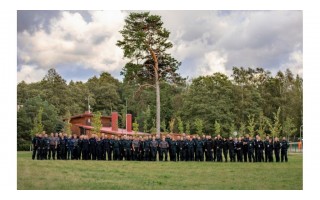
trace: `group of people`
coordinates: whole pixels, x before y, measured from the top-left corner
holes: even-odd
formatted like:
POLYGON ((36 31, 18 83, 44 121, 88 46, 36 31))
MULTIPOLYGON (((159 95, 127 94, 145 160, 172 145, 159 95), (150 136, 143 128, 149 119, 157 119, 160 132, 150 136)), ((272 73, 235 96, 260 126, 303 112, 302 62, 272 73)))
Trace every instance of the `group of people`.
POLYGON ((281 162, 288 161, 287 152, 289 145, 284 136, 281 142, 276 136, 273 141, 268 135, 263 142, 258 134, 254 139, 247 134, 245 137, 231 138, 223 138, 219 135, 213 138, 209 135, 197 136, 193 136, 182 134, 181 136, 173 137, 169 135, 160 137, 161 136, 131 136, 125 135, 121 137, 113 135, 109 136, 103 134, 99 137, 93 133, 90 138, 86 135, 70 135, 68 136, 64 133, 51 133, 49 137, 45 132, 36 134, 32 141, 33 147, 32 159, 45 160, 49 159, 68 160, 124 160, 147 161, 188 161, 245 162, 273 162, 275 157, 275 162, 280 162, 280 152, 281 154, 281 162))

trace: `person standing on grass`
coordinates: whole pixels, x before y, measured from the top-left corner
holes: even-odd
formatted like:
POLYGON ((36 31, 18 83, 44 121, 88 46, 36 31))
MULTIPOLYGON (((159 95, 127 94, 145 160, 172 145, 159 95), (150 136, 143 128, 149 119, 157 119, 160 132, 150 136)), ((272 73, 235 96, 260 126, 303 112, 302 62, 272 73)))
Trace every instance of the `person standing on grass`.
POLYGON ((239 137, 236 144, 237 154, 237 162, 243 162, 243 144, 242 139, 243 138, 239 137))
POLYGON ((276 162, 280 162, 280 142, 278 137, 275 137, 274 142, 274 150, 276 161, 276 162))
POLYGON ((49 138, 49 142, 50 146, 48 158, 50 161, 52 155, 52 159, 55 160, 55 155, 57 143, 55 136, 54 138, 54 133, 51 133, 49 138))
POLYGON ((195 147, 196 145, 196 160, 194 161, 203 161, 204 158, 203 153, 204 143, 201 139, 200 136, 198 136, 196 142, 195 147))
POLYGON ((228 154, 228 142, 227 138, 223 138, 223 145, 222 146, 224 158, 225 162, 227 162, 228 158, 227 160, 228 154))
POLYGON ((113 149, 113 158, 114 162, 116 160, 121 160, 120 157, 120 149, 121 145, 120 138, 117 136, 116 135, 112 141, 111 145, 113 149))
POLYGON ((285 137, 283 137, 281 143, 280 142, 281 152, 281 161, 282 163, 285 159, 285 162, 288 162, 287 154, 287 150, 289 146, 289 145, 285 137))
POLYGON ((249 162, 255 162, 254 153, 254 141, 251 136, 249 136, 247 144, 248 146, 248 158, 249 162))
POLYGON ((214 141, 212 139, 210 135, 208 135, 208 137, 205 143, 205 147, 206 161, 213 161, 213 155, 212 157, 214 141))
POLYGON ((134 137, 132 142, 133 156, 133 160, 135 160, 135 161, 139 160, 140 143, 139 139, 136 137, 134 137))
POLYGON ((88 160, 89 158, 89 143, 88 136, 86 135, 83 136, 82 145, 82 160, 88 160))
POLYGON ((229 137, 228 145, 229 153, 230 162, 235 162, 235 153, 234 148, 235 146, 234 141, 232 137, 229 137))
POLYGON ((220 135, 221 134, 217 135, 216 144, 216 150, 217 158, 217 162, 222 162, 222 155, 223 145, 223 141, 220 135))
POLYGON ((268 149, 266 148, 270 147, 269 140, 269 136, 267 135, 265 140, 264 143, 264 154, 265 160, 263 161, 268 162, 269 158, 268 149))
POLYGON ((155 137, 153 135, 152 140, 150 144, 151 149, 152 161, 156 161, 157 152, 158 146, 158 142, 157 142, 155 137))
POLYGON ((257 162, 263 162, 263 153, 264 145, 263 140, 262 142, 259 135, 257 138, 256 144, 257 150, 257 162))
POLYGON ((163 161, 163 153, 165 156, 165 161, 168 161, 168 151, 169 145, 167 141, 165 141, 165 137, 163 135, 162 140, 159 145, 160 147, 160 152, 159 161, 163 161))
POLYGON ((248 146, 249 136, 247 133, 243 139, 242 138, 243 146, 243 156, 244 162, 247 162, 248 154, 248 146))
POLYGON ((32 140, 33 149, 32 158, 34 160, 36 156, 40 143, 39 136, 39 134, 35 134, 35 135, 32 140))
POLYGON ((268 158, 269 162, 273 162, 273 148, 274 150, 272 139, 270 138, 268 142, 268 146, 266 147, 267 151, 268 158))
POLYGON ((171 147, 169 144, 170 148, 172 157, 170 157, 170 161, 175 161, 176 163, 177 159, 177 156, 176 158, 177 152, 178 144, 174 137, 172 137, 171 143, 171 147))

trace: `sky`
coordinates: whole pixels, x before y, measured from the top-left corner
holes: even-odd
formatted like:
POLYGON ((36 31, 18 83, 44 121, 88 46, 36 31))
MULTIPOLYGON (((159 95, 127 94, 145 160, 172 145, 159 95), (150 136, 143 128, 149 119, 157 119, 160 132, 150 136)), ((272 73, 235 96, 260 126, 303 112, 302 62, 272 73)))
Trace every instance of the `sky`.
MULTIPOLYGON (((173 44, 173 48, 168 51, 178 60, 182 62, 179 72, 182 76, 192 78, 201 75, 210 75, 216 72, 221 72, 228 75, 232 75, 232 67, 263 67, 274 75, 277 71, 289 68, 294 74, 303 75, 303 11, 150 11, 152 14, 161 15, 165 27, 171 32, 169 39, 173 44)), ((122 68, 128 60, 123 58, 123 51, 116 44, 117 40, 121 40, 123 36, 118 32, 124 27, 124 20, 130 11, 26 11, 18 10, 17 15, 17 81, 34 82, 41 80, 50 68, 55 68, 62 77, 68 81, 85 81, 94 75, 98 76, 102 72, 106 71, 119 80, 123 78, 120 74, 122 68)))

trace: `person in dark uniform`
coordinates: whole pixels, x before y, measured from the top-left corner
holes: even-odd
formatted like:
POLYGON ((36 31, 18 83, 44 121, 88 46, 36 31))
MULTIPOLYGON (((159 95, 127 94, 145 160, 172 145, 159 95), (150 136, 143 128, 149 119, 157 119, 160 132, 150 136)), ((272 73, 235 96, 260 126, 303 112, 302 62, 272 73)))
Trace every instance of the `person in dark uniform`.
POLYGON ((76 134, 74 134, 72 140, 73 140, 74 148, 73 148, 71 157, 73 157, 70 159, 74 160, 77 160, 78 158, 78 153, 77 149, 78 143, 78 139, 76 134))
POLYGON ((171 152, 172 158, 171 156, 170 161, 177 161, 177 159, 176 154, 177 156, 178 142, 174 139, 176 138, 172 137, 171 144, 170 146, 169 144, 169 147, 171 152))
POLYGON ((213 145, 214 141, 212 139, 210 135, 208 135, 208 138, 205 143, 205 147, 206 161, 213 161, 212 152, 213 154, 213 145))
POLYGON ((61 160, 65 160, 66 159, 65 154, 66 156, 66 149, 67 143, 66 145, 66 140, 65 135, 64 137, 61 133, 60 142, 60 158, 61 160))
POLYGON ((102 144, 103 149, 102 147, 101 160, 106 160, 106 150, 105 146, 106 140, 105 135, 106 134, 102 133, 101 134, 100 140, 102 144))
POLYGON ((82 145, 82 160, 87 160, 91 159, 89 157, 89 143, 88 136, 86 135, 83 136, 82 145))
POLYGON ((158 142, 157 142, 155 137, 153 135, 152 140, 150 144, 151 149, 152 161, 156 161, 157 153, 158 146, 158 142))
POLYGON ((89 159, 94 160, 96 160, 96 139, 94 134, 92 134, 89 140, 89 159))
POLYGON ((269 136, 266 136, 266 138, 264 142, 264 154, 265 152, 264 157, 265 157, 264 161, 267 162, 268 162, 269 159, 268 152, 267 148, 270 146, 269 141, 269 136))
POLYGON ((47 160, 48 152, 50 148, 50 142, 47 134, 44 134, 44 138, 42 140, 43 144, 42 145, 43 150, 42 148, 42 159, 47 160))
POLYGON ((75 159, 80 160, 81 160, 82 145, 83 135, 79 136, 77 136, 78 141, 77 144, 76 148, 77 152, 77 158, 75 159))
POLYGON ((220 135, 217 135, 216 144, 216 150, 217 158, 217 162, 222 162, 222 153, 223 145, 223 141, 220 135))
POLYGON ((74 143, 73 136, 69 135, 68 139, 67 140, 67 160, 73 159, 72 158, 72 154, 74 147, 74 143))
POLYGON ((150 160, 149 156, 150 158, 150 145, 151 141, 149 139, 147 135, 146 137, 145 135, 144 140, 142 143, 143 153, 144 151, 143 155, 143 159, 141 160, 148 161, 150 160))
POLYGON ((96 154, 97 160, 102 160, 104 147, 104 143, 101 139, 100 137, 96 137, 96 154))
POLYGON ((258 139, 259 135, 256 135, 254 141, 254 147, 255 153, 254 154, 255 162, 258 162, 258 139))
POLYGON ((169 146, 168 150, 169 156, 169 161, 170 161, 172 157, 171 146, 172 140, 170 134, 167 134, 165 140, 168 144, 169 146))
POLYGON ((273 144, 271 137, 269 140, 266 148, 268 159, 269 162, 273 162, 273 147, 274 149, 273 144))
POLYGON ((228 142, 227 138, 223 138, 223 145, 222 146, 225 163, 226 162, 228 161, 228 142))
POLYGON ((202 141, 199 135, 197 138, 197 140, 195 140, 196 158, 195 162, 196 161, 203 161, 204 159, 203 154, 204 144, 203 139, 202 141))
POLYGON ((123 147, 124 151, 124 156, 125 160, 130 160, 131 154, 131 147, 132 147, 131 143, 130 138, 127 137, 129 136, 124 136, 124 140, 122 142, 123 147))
POLYGON ((213 155, 214 153, 213 159, 214 163, 217 159, 217 137, 215 137, 213 141, 213 155))
POLYGON ((188 140, 189 140, 188 143, 188 147, 187 145, 188 150, 187 153, 188 151, 187 155, 188 155, 187 157, 188 161, 194 161, 194 147, 195 145, 193 139, 189 136, 187 136, 188 140))
POLYGON ((254 156, 254 141, 250 135, 247 143, 248 147, 248 154, 249 162, 255 161, 254 156))
POLYGON ((34 160, 36 157, 37 152, 40 142, 39 138, 39 134, 37 134, 33 137, 32 142, 33 148, 32 159, 34 160))
POLYGON ((203 134, 201 139, 204 145, 203 151, 204 157, 204 161, 207 160, 205 150, 205 146, 207 138, 208 137, 204 134, 203 134))
POLYGON ((176 143, 177 147, 176 148, 176 161, 180 161, 181 157, 180 159, 180 153, 181 155, 180 150, 180 145, 181 137, 179 136, 177 136, 176 143))
POLYGON ((228 145, 229 153, 230 162, 235 162, 235 154, 234 150, 235 146, 234 139, 231 137, 229 137, 228 145))
POLYGON ((289 147, 289 145, 285 137, 283 137, 281 143, 280 142, 281 154, 281 161, 282 163, 285 159, 285 162, 288 162, 287 151, 289 147))
POLYGON ((165 141, 165 137, 162 137, 162 140, 159 145, 160 147, 160 152, 159 161, 163 161, 163 153, 165 156, 165 161, 168 161, 168 151, 169 145, 167 141, 165 141))
POLYGON ((139 157, 140 147, 140 142, 137 137, 134 137, 132 143, 133 155, 134 153, 133 158, 133 160, 137 161, 139 157))
POLYGON ((257 162, 262 162, 263 160, 262 161, 263 154, 264 144, 262 140, 261 142, 260 136, 257 136, 256 139, 256 145, 255 143, 257 150, 257 162))
POLYGON ((179 137, 180 139, 178 145, 180 146, 178 146, 180 154, 179 157, 180 157, 179 161, 185 161, 186 156, 185 153, 186 155, 185 148, 185 141, 183 137, 179 137))
POLYGON ((156 139, 155 139, 158 143, 157 152, 159 160, 160 158, 160 141, 161 143, 160 135, 156 135, 156 139))
POLYGON ((116 160, 121 160, 120 153, 120 146, 122 145, 119 137, 115 136, 113 140, 112 138, 111 145, 111 146, 113 150, 113 158, 114 162, 116 160))
MULTIPOLYGON (((108 153, 108 160, 112 160, 113 148, 111 144, 112 142, 115 138, 114 134, 113 136, 112 134, 109 140, 110 147, 110 151, 106 153, 108 153)), ((121 154, 121 151, 120 152, 121 154)))
POLYGON ((56 150, 57 154, 57 160, 61 160, 62 159, 61 156, 62 158, 61 153, 61 146, 60 141, 63 137, 61 131, 60 133, 56 133, 57 143, 57 152, 56 150))
POLYGON ((101 159, 106 160, 107 160, 108 157, 108 161, 111 160, 111 147, 110 143, 111 141, 106 134, 105 136, 104 134, 103 139, 103 145, 104 143, 103 148, 104 146, 103 153, 103 158, 101 159))
POLYGON ((274 142, 274 150, 276 161, 276 162, 280 162, 280 142, 278 137, 275 137, 274 142))
POLYGON ((246 134, 242 141, 243 143, 243 158, 244 162, 247 162, 248 152, 248 148, 249 136, 250 135, 246 134))
POLYGON ((243 143, 241 137, 239 137, 236 143, 237 157, 237 162, 243 162, 243 143))

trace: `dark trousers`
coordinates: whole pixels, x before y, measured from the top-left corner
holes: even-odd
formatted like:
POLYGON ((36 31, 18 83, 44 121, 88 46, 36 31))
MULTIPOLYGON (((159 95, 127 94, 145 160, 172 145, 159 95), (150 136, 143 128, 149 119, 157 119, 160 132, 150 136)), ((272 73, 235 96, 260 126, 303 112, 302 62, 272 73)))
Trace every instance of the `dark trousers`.
POLYGON ((187 150, 186 149, 182 149, 180 152, 180 160, 182 161, 186 161, 186 152, 187 150))
POLYGON ((269 162, 273 162, 273 152, 274 151, 270 150, 268 152, 268 158, 269 162))
POLYGON ((257 153, 257 160, 256 158, 257 161, 255 162, 262 162, 263 160, 263 150, 258 150, 257 153))
POLYGON ((248 149, 245 149, 244 147, 243 152, 243 158, 244 162, 247 162, 248 153, 248 149))
POLYGON ((113 160, 120 160, 120 149, 118 148, 114 148, 113 151, 113 160))
POLYGON ((67 150, 67 160, 73 159, 73 154, 72 156, 73 152, 73 147, 68 147, 67 150))
POLYGON ((179 161, 180 161, 180 149, 176 151, 176 160, 179 161))
POLYGON ((201 148, 197 148, 196 151, 196 161, 203 161, 203 149, 201 148))
POLYGON ((43 160, 47 160, 48 150, 48 148, 46 147, 42 149, 42 158, 43 160))
POLYGON ((144 157, 143 160, 145 161, 149 161, 150 160, 149 156, 150 158, 150 148, 146 148, 148 149, 144 149, 144 155, 143 153, 144 157))
POLYGON ((213 161, 212 153, 211 149, 207 149, 206 154, 206 161, 213 161))
POLYGON ((288 162, 287 154, 287 150, 281 150, 281 161, 282 163, 285 159, 285 162, 288 162))
POLYGON ((258 162, 258 149, 256 147, 255 152, 255 156, 254 154, 255 162, 258 162))
POLYGON ((57 147, 57 152, 56 150, 57 156, 57 160, 60 160, 61 158, 61 149, 59 145, 57 147))
POLYGON ((156 161, 157 151, 157 149, 156 148, 152 148, 151 151, 151 159, 152 161, 156 161))
POLYGON ((88 156, 89 152, 87 148, 83 149, 82 150, 82 160, 88 160, 89 158, 89 154, 88 156))
POLYGON ((55 145, 50 145, 50 148, 48 157, 49 161, 51 159, 51 155, 52 155, 52 159, 55 160, 55 156, 56 152, 55 145))
POLYGON ((233 149, 229 150, 230 163, 231 162, 235 162, 235 154, 233 149))
POLYGON ((108 161, 110 161, 112 156, 113 149, 109 148, 111 149, 107 149, 108 161))
POLYGON ((32 159, 34 160, 36 156, 38 147, 33 147, 32 159))
POLYGON ((81 154, 82 150, 81 147, 77 146, 76 151, 77 151, 77 155, 76 159, 79 160, 81 159, 81 154))
POLYGON ((171 150, 170 162, 171 161, 176 161, 176 155, 177 155, 175 150, 171 150))
POLYGON ((65 147, 60 147, 60 159, 65 160, 66 159, 65 154, 66 156, 66 151, 65 147))
POLYGON ((237 152, 237 162, 243 162, 243 151, 240 149, 238 149, 237 152))
POLYGON ((215 147, 213 151, 214 156, 213 157, 213 161, 216 161, 217 157, 217 149, 215 147))
POLYGON ((265 161, 266 163, 269 159, 269 154, 267 150, 265 148, 265 161))
POLYGON ((280 158, 279 153, 280 155, 280 151, 281 150, 277 149, 276 148, 275 153, 276 162, 280 162, 280 158))
POLYGON ((222 152, 221 148, 218 148, 217 151, 217 162, 222 162, 222 152))
POLYGON ((131 158, 130 159, 131 153, 131 149, 129 148, 125 149, 124 150, 124 156, 125 160, 130 160, 131 158))
POLYGON ((192 148, 188 148, 188 160, 190 161, 194 161, 194 149, 192 148))
POLYGON ((135 147, 133 153, 134 157, 133 155, 133 160, 139 160, 139 147, 135 147))
POLYGON ((95 160, 96 160, 96 150, 93 145, 92 147, 91 145, 90 150, 90 157, 89 155, 90 158, 88 159, 95 160))
POLYGON ((226 163, 227 161, 227 159, 228 151, 229 150, 225 149, 224 148, 223 153, 225 161, 226 163))
POLYGON ((249 162, 255 161, 253 153, 253 150, 249 150, 248 152, 248 156, 249 162))
POLYGON ((165 148, 161 148, 160 150, 159 161, 163 161, 163 153, 165 156, 165 161, 167 161, 168 155, 168 150, 165 148))

